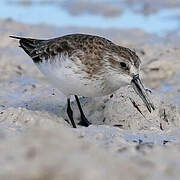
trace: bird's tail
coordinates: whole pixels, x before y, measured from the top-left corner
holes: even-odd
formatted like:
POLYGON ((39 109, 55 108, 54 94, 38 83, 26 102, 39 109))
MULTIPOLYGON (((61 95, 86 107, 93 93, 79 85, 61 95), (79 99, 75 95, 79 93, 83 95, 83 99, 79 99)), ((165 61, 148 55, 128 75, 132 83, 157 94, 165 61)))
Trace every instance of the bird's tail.
POLYGON ((35 39, 29 38, 20 37, 16 36, 8 36, 15 39, 19 39, 19 45, 20 43, 19 47, 20 47, 32 58, 36 55, 34 50, 40 46, 44 40, 35 39))

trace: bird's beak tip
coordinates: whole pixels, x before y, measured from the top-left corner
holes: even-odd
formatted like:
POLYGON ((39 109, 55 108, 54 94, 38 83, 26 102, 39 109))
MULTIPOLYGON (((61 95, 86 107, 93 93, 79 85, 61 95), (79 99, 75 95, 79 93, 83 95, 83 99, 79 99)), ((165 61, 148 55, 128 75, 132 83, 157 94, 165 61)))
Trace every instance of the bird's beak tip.
POLYGON ((147 93, 140 79, 139 78, 139 74, 135 75, 134 75, 132 80, 131 83, 136 93, 140 96, 147 108, 150 113, 153 111, 151 110, 155 110, 155 108, 153 104, 150 100, 150 98, 149 98, 147 93))

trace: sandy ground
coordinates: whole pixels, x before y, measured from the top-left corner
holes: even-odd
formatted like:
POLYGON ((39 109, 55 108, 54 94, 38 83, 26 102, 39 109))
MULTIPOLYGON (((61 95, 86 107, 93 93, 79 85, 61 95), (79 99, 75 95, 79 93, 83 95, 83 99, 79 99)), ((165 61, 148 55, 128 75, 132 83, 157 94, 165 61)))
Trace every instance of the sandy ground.
MULTIPOLYGON (((6 180, 32 180, 60 179, 69 180, 82 180, 101 179, 105 180, 128 179, 179 179, 180 163, 179 157, 180 151, 180 116, 179 112, 180 82, 180 50, 179 37, 174 35, 167 38, 159 37, 155 35, 145 33, 140 30, 121 30, 109 29, 102 31, 102 29, 55 28, 46 26, 30 26, 7 20, 0 20, 0 32, 1 36, 0 51, 0 130, 0 150, 1 154, 0 163, 0 179, 6 180), (87 128, 80 127, 73 129, 67 121, 67 117, 65 111, 65 97, 46 81, 45 77, 36 68, 29 57, 25 55, 21 49, 17 47, 17 41, 8 38, 9 35, 20 35, 34 37, 52 37, 72 32, 81 32, 94 33, 105 36, 119 44, 135 49, 142 60, 142 67, 141 76, 147 87, 152 88, 152 92, 150 95, 155 105, 156 109, 152 114, 148 112, 139 98, 134 92, 131 87, 126 87, 119 90, 111 96, 91 99, 81 98, 81 102, 84 110, 88 118, 93 124, 87 128), (135 108, 130 100, 130 96, 133 99, 141 111, 141 113, 135 108)), ((76 104, 72 102, 76 123, 80 119, 76 104)))

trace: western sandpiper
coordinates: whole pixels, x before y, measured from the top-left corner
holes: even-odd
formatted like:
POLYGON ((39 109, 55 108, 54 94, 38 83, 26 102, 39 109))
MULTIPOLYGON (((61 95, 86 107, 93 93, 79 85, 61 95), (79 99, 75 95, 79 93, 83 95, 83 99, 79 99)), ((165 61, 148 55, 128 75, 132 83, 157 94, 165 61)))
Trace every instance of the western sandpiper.
POLYGON ((70 106, 70 96, 74 95, 80 111, 81 117, 80 125, 87 126, 91 124, 87 119, 84 114, 79 101, 78 96, 95 97, 111 94, 123 86, 131 84, 135 91, 141 98, 149 111, 150 112, 154 109, 154 105, 150 100, 146 91, 139 77, 140 65, 140 60, 136 53, 129 49, 115 44, 109 40, 98 36, 83 34, 73 34, 47 40, 43 40, 12 36, 9 37, 19 39, 20 47, 28 54, 39 69, 63 94, 67 96, 67 113, 73 127, 77 128, 73 118, 73 112, 70 106))

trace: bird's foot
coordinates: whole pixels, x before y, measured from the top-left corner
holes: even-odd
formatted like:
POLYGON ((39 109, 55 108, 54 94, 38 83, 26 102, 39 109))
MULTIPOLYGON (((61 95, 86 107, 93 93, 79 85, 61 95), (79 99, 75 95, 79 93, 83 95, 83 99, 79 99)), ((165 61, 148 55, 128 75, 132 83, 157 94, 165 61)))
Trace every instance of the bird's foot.
POLYGON ((81 116, 81 121, 77 124, 79 125, 87 127, 92 124, 87 120, 88 119, 84 116, 81 116))

